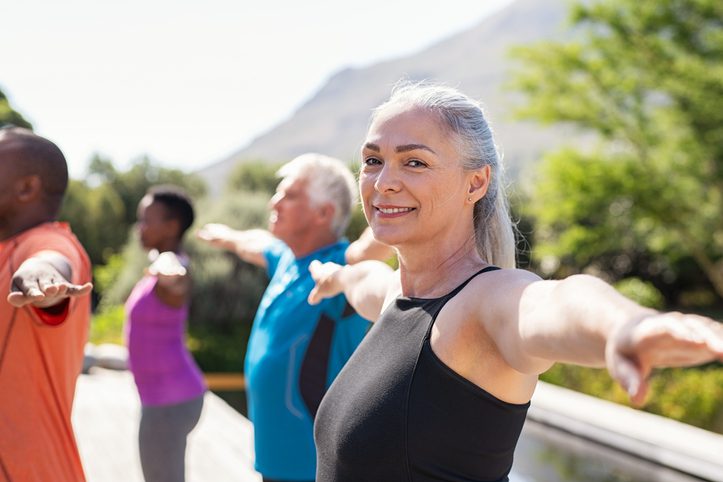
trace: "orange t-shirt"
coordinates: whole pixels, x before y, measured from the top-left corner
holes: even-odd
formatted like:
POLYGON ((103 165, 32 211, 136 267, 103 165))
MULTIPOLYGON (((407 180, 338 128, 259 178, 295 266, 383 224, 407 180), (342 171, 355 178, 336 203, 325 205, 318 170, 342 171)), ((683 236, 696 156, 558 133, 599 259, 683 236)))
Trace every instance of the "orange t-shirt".
POLYGON ((38 310, 30 306, 15 308, 7 302, 12 275, 23 261, 42 251, 56 251, 68 259, 72 268, 73 283, 82 284, 91 281, 91 267, 87 254, 65 223, 45 223, 0 242, 0 480, 31 482, 38 481, 79 482, 85 479, 71 423, 71 412, 76 382, 82 367, 84 346, 87 339, 90 314, 90 295, 70 299, 66 320, 43 321, 39 316, 38 310))

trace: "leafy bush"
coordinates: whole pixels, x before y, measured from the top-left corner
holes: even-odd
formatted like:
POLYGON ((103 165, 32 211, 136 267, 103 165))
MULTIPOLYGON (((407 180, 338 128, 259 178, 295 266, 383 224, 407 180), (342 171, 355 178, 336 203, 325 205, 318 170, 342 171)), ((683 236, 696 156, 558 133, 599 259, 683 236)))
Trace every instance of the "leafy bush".
POLYGON ((242 162, 233 169, 227 181, 226 189, 228 193, 241 192, 239 191, 268 193, 270 195, 274 194, 279 178, 275 175, 281 164, 269 164, 261 162, 242 162))
POLYGON ((134 285, 141 277, 148 262, 147 254, 140 245, 137 234, 133 230, 128 237, 129 241, 124 245, 120 253, 112 255, 109 259, 107 264, 96 266, 94 270, 94 277, 96 288, 102 295, 98 306, 101 311, 106 307, 111 307, 124 304, 134 285))
MULTIPOLYGON (((201 367, 207 371, 241 371, 250 328, 257 308, 268 281, 264 270, 243 262, 234 254, 210 247, 189 237, 187 248, 192 260, 191 268, 194 284, 189 325, 190 347, 201 367)), ((203 201, 198 204, 198 227, 211 222, 221 222, 237 229, 266 227, 268 215, 267 206, 269 196, 265 193, 240 192, 226 195, 219 199, 203 201)))
POLYGON ((638 278, 626 278, 614 284, 614 286, 619 292, 644 306, 656 309, 662 309, 665 304, 665 300, 662 294, 651 283, 643 281, 638 278))
POLYGON ((90 327, 89 340, 91 343, 98 344, 106 343, 123 344, 123 335, 122 333, 125 313, 123 305, 116 305, 114 306, 105 306, 94 314, 90 327))
MULTIPOLYGON (((723 434, 723 369, 719 363, 700 368, 678 369, 663 369, 652 377, 650 394, 643 410, 719 433, 723 434)), ((605 369, 597 369, 557 364, 539 378, 544 381, 600 398, 624 405, 630 405, 627 394, 609 375, 605 369)))
POLYGON ((198 198, 205 193, 205 184, 197 175, 185 173, 179 170, 163 168, 146 158, 136 161, 130 169, 120 172, 115 169, 111 161, 97 156, 92 159, 88 180, 71 180, 69 184, 59 216, 60 220, 69 222, 78 238, 86 249, 94 265, 105 264, 112 255, 118 253, 130 240, 129 234, 135 221, 137 205, 151 185, 170 183, 183 187, 190 195, 198 198))

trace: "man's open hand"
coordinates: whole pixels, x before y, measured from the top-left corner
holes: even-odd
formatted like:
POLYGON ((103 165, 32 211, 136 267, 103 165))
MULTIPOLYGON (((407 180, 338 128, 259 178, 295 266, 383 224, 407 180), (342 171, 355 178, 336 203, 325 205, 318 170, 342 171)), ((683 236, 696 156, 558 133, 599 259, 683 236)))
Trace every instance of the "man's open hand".
POLYGON ((13 275, 12 279, 11 290, 7 297, 7 302, 16 307, 21 307, 30 304, 42 308, 53 306, 70 297, 82 296, 90 292, 93 284, 89 283, 78 285, 69 281, 72 272, 69 263, 66 258, 57 253, 48 252, 39 254, 23 262, 13 275))

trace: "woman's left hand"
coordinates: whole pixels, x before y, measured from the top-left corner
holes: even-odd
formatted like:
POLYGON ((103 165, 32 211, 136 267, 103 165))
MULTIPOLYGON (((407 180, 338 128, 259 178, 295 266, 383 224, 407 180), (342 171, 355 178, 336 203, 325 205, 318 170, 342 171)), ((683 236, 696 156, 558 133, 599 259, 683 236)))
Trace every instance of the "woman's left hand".
POLYGON ((609 372, 627 391, 635 405, 641 405, 644 401, 649 387, 648 378, 653 368, 662 367, 680 367, 698 365, 718 360, 723 362, 723 323, 702 316, 672 312, 667 312, 643 317, 620 326, 606 344, 606 363, 609 372))

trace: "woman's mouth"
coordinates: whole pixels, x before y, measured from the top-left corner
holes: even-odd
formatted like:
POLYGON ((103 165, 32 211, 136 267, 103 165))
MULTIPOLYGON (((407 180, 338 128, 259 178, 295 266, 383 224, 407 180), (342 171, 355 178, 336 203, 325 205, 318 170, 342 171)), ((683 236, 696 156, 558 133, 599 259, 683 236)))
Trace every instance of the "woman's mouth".
POLYGON ((380 206, 374 206, 377 212, 385 216, 389 216, 402 215, 410 212, 416 209, 415 208, 409 207, 402 207, 380 206))

